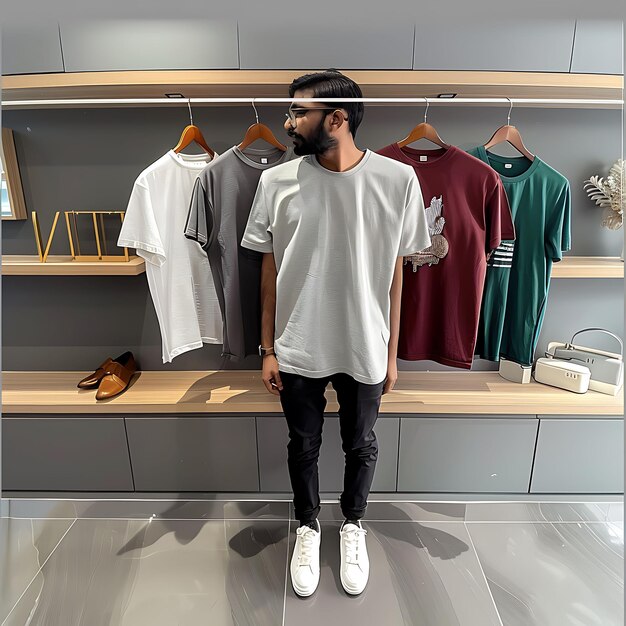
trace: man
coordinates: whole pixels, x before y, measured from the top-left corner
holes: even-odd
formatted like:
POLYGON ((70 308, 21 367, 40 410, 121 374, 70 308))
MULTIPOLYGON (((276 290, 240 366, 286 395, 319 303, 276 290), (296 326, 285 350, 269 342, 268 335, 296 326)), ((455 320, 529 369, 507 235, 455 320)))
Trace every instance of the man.
POLYGON ((300 77, 292 82, 289 92, 291 98, 333 98, 332 102, 296 102, 290 107, 285 126, 299 158, 263 171, 241 245, 264 253, 261 280, 263 381, 269 392, 279 396, 289 429, 288 463, 298 527, 291 565, 292 586, 298 595, 310 596, 318 586, 321 528, 317 518, 320 508, 318 477, 318 460, 326 401, 324 391, 330 381, 337 394, 341 434, 345 460, 344 488, 339 502, 345 519, 340 529, 341 581, 348 594, 362 593, 370 572, 362 522, 377 460, 377 443, 374 431, 382 394, 390 392, 397 380, 396 356, 399 327, 403 256, 428 248, 430 242, 419 184, 412 168, 367 150, 359 150, 353 141, 363 115, 363 103, 343 102, 342 98, 362 98, 358 85, 335 69, 300 77))

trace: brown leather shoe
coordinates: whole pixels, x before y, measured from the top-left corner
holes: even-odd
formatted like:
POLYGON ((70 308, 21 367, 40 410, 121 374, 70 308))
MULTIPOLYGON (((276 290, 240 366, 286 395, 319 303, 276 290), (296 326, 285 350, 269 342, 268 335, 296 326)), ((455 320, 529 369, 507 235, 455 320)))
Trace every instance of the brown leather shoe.
POLYGON ((96 399, 99 400, 110 398, 121 393, 126 389, 137 369, 137 365, 132 352, 128 351, 122 355, 116 360, 108 364, 105 374, 102 378, 96 394, 96 399))
POLYGON ((106 373, 106 369, 113 360, 109 356, 95 371, 84 378, 77 384, 77 387, 85 389, 96 387, 99 383, 106 373))

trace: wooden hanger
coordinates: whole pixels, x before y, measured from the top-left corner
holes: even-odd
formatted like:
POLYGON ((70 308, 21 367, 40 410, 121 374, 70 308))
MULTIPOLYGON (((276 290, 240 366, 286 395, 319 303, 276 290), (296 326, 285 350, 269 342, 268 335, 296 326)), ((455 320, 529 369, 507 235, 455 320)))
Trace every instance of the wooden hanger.
POLYGON ((426 107, 424 117, 424 121, 413 128, 413 129, 406 138, 396 143, 400 149, 401 148, 420 139, 427 139, 433 143, 447 149, 451 146, 444 142, 434 127, 427 123, 427 113, 429 105, 428 101, 425 97, 426 107))
POLYGON ((254 98, 252 101, 252 105, 254 109, 256 118, 256 123, 252 125, 248 128, 244 137, 238 148, 243 150, 255 141, 261 139, 273 146, 283 151, 287 151, 287 147, 278 141, 269 127, 259 121, 258 113, 254 104, 254 98))
POLYGON ((175 153, 178 153, 188 146, 194 141, 208 153, 212 157, 216 156, 214 152, 207 144, 200 129, 193 124, 193 120, 190 103, 190 98, 188 104, 190 116, 190 125, 186 126, 182 132, 179 140, 177 144, 173 149, 175 153))
POLYGON ((531 161, 533 161, 535 157, 525 146, 520 133, 515 126, 510 125, 511 109, 512 111, 513 104, 510 98, 506 98, 510 101, 510 106, 506 124, 497 129, 487 143, 484 144, 485 151, 486 150, 502 142, 507 142, 520 152, 524 156, 531 161))

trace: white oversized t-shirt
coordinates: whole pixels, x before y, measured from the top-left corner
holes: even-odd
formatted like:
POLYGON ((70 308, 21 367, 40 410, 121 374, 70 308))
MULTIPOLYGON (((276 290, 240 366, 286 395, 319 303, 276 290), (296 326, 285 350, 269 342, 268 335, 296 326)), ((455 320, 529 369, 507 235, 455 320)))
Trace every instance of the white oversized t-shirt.
POLYGON ((315 378, 342 372, 365 384, 378 384, 386 378, 390 329, 390 291, 397 257, 421 251, 431 245, 418 179, 411 167, 366 150, 360 162, 348 171, 334 172, 324 168, 312 154, 277 166, 262 173, 241 246, 266 253, 273 252, 277 270, 274 348, 281 371, 315 378))
POLYGON ((141 173, 134 184, 117 244, 136 249, 138 255, 146 259, 146 274, 162 337, 162 358, 164 363, 169 362, 182 353, 202 347, 203 343, 221 344, 223 340, 221 313, 207 255, 197 243, 186 238, 183 233, 193 187, 198 175, 211 159, 207 154, 186 155, 170 150, 141 173))

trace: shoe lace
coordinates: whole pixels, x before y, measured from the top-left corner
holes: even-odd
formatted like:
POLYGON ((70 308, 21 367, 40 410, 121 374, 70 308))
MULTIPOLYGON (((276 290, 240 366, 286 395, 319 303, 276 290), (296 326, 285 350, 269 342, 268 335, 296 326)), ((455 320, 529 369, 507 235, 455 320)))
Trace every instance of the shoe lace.
POLYGON ((360 536, 365 537, 367 530, 359 528, 343 531, 342 535, 344 543, 344 547, 346 563, 359 565, 359 560, 360 552, 359 554, 360 536))
POLYGON ((299 565, 307 566, 310 565, 313 554, 315 531, 312 529, 307 527, 297 528, 297 533, 300 537, 299 552, 299 565))

